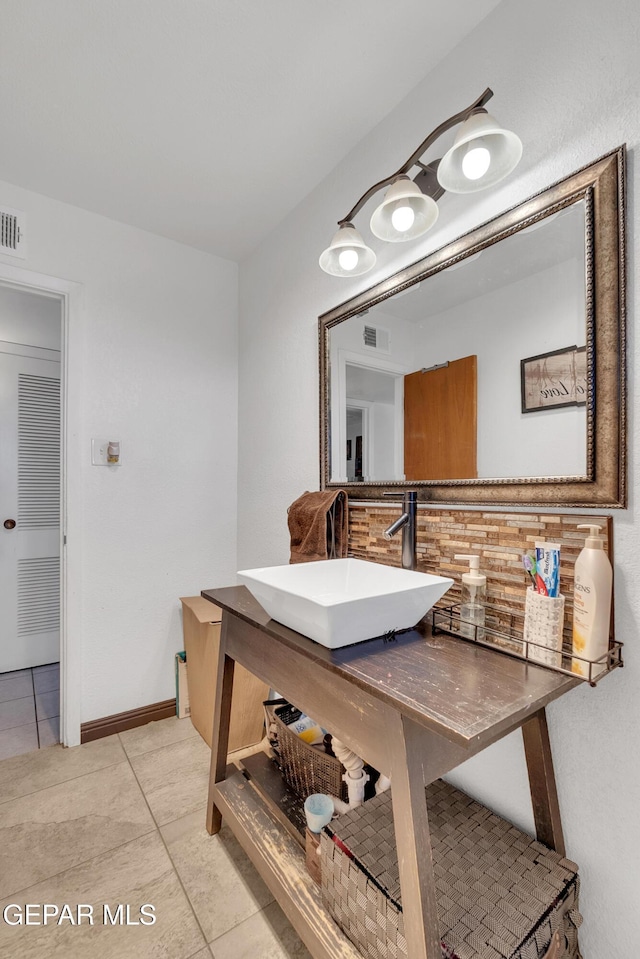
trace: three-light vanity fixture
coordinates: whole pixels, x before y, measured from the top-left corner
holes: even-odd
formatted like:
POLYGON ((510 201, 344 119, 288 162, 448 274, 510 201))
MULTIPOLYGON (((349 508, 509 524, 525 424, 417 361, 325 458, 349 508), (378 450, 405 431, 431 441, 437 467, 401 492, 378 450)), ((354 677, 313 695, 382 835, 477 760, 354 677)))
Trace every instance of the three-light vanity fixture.
POLYGON ((434 225, 438 217, 437 200, 447 191, 454 193, 472 193, 496 184, 513 171, 522 156, 522 143, 516 134, 503 129, 483 107, 494 94, 488 87, 480 98, 466 109, 444 121, 421 143, 399 170, 374 185, 364 193, 344 219, 338 221, 339 229, 318 262, 325 272, 337 276, 355 276, 368 272, 376 263, 376 254, 365 243, 352 221, 357 213, 373 195, 388 186, 383 200, 373 213, 370 222, 371 232, 380 239, 390 242, 404 242, 423 235, 434 225), (452 146, 442 158, 426 164, 420 160, 428 148, 443 134, 457 124, 461 124, 452 146), (411 179, 408 172, 418 167, 418 173, 411 179))

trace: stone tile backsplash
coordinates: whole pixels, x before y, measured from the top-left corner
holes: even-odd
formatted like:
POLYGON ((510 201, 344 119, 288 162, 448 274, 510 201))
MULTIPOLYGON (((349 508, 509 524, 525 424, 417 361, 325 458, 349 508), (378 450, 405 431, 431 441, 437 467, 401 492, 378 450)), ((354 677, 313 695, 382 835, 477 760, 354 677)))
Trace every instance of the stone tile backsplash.
MULTIPOLYGON (((612 522, 610 517, 602 515, 570 515, 547 512, 516 513, 419 507, 417 533, 418 570, 452 577, 456 583, 438 605, 447 605, 459 601, 461 575, 469 567, 465 562, 453 559, 455 553, 476 553, 480 555, 480 568, 487 576, 487 603, 496 613, 497 621, 507 627, 523 622, 527 576, 522 565, 522 553, 534 549, 536 541, 558 542, 561 546, 561 591, 565 598, 565 635, 570 632, 572 625, 574 563, 584 544, 586 531, 576 529, 579 524, 596 523, 603 526, 602 534, 612 562, 612 522)), ((399 506, 356 503, 349 503, 349 553, 355 557, 401 566, 401 532, 388 542, 381 534, 398 513, 399 506)))

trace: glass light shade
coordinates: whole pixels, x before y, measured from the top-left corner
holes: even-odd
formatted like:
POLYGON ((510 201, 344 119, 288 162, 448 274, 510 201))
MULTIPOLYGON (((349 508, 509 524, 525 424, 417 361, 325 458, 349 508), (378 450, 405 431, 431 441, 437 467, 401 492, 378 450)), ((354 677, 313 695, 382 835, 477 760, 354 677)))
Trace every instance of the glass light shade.
POLYGON ((367 247, 359 232, 350 223, 342 225, 333 238, 330 245, 321 255, 319 259, 319 265, 325 272, 335 276, 356 276, 367 272, 375 265, 376 257, 374 251, 367 247))
POLYGON ((446 191, 454 193, 469 193, 479 191, 497 183, 508 175, 517 166, 522 154, 522 143, 515 133, 502 129, 494 118, 487 113, 477 113, 468 118, 461 126, 457 134, 453 145, 441 160, 437 170, 437 177, 440 184, 446 191), (483 151, 488 151, 490 155, 488 166, 486 164, 487 154, 483 151), (481 172, 483 166, 486 166, 485 172, 481 172))
POLYGON ((376 237, 389 242, 402 242, 420 236, 433 226, 438 217, 438 206, 432 198, 422 193, 419 187, 407 177, 401 177, 391 184, 382 203, 375 209, 370 222, 370 229, 376 237))

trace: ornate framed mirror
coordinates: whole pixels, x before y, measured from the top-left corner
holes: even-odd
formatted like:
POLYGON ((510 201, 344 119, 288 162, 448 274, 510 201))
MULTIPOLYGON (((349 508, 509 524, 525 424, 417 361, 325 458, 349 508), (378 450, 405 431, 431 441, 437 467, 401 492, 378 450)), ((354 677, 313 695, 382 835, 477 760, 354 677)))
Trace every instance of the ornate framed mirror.
POLYGON ((319 317, 320 390, 320 467, 322 488, 344 487, 360 499, 378 499, 383 489, 417 488, 422 502, 461 504, 625 507, 626 501, 625 424, 625 303, 624 146, 616 150, 319 317))

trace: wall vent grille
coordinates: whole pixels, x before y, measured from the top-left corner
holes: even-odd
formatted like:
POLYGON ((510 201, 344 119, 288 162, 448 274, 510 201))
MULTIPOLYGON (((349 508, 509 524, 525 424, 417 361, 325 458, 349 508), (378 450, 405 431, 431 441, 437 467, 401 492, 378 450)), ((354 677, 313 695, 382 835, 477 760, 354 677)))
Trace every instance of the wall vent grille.
POLYGON ((0 253, 21 258, 26 258, 26 216, 23 212, 4 206, 0 206, 0 253))
POLYGON ((388 353, 390 348, 390 335, 388 330, 373 327, 365 325, 363 329, 363 338, 365 346, 380 351, 388 353))
POLYGON ((17 631, 19 635, 48 632, 60 628, 60 564, 59 557, 42 557, 44 558, 22 559, 18 561, 18 614, 17 631))

